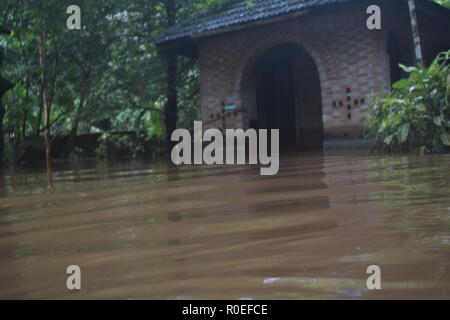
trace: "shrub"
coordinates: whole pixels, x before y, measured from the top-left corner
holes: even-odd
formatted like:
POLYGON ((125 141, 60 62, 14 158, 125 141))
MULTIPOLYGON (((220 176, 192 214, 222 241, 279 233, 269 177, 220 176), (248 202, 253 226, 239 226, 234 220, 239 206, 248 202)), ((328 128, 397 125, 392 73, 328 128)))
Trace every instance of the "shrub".
POLYGON ((403 152, 416 150, 422 153, 450 151, 450 68, 449 64, 450 58, 450 51, 440 54, 428 68, 421 66, 413 67, 399 66, 410 74, 409 78, 403 79, 393 84, 393 88, 391 92, 372 100, 369 122, 369 135, 376 140, 375 149, 391 151, 397 147, 403 152))

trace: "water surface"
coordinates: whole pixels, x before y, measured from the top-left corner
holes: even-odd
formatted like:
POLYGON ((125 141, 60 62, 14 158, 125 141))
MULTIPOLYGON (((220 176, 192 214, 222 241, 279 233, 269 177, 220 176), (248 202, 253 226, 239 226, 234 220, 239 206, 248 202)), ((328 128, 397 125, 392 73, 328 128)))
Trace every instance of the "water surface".
POLYGON ((140 161, 120 161, 110 162, 84 161, 53 164, 51 172, 47 172, 45 165, 5 170, 0 176, 0 299, 92 299, 371 299, 402 298, 413 299, 450 299, 450 155, 425 156, 393 156, 342 154, 329 155, 303 154, 283 156, 279 176, 265 177, 259 176, 259 167, 235 166, 169 168, 163 164, 140 161), (71 292, 66 289, 66 267, 79 264, 82 271, 82 291, 71 292), (382 268, 382 290, 368 291, 366 268, 374 263, 382 268))

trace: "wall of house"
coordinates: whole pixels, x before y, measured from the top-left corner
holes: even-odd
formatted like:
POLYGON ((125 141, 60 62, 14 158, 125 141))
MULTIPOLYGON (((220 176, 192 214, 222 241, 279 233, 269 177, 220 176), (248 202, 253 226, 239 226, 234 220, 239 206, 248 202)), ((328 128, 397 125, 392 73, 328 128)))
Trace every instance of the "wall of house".
POLYGON ((216 37, 204 38, 199 43, 202 116, 207 127, 226 128, 248 128, 250 116, 256 102, 254 83, 254 66, 259 56, 272 47, 287 43, 295 43, 304 48, 315 61, 321 81, 324 132, 326 141, 359 138, 367 127, 365 120, 369 109, 368 101, 372 95, 390 89, 389 58, 387 51, 387 38, 390 30, 395 30, 400 45, 405 51, 405 62, 410 59, 411 47, 408 14, 406 10, 382 3, 383 20, 382 30, 368 30, 366 26, 367 12, 367 5, 356 5, 336 13, 306 18, 306 17, 275 24, 237 31, 216 37), (226 105, 236 105, 237 111, 223 111, 226 105))

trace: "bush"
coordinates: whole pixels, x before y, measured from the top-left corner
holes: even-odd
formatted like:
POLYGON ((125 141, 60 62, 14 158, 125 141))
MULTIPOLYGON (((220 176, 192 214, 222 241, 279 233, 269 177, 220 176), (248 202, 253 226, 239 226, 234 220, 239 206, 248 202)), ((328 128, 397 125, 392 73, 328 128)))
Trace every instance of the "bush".
POLYGON ((416 150, 422 153, 450 151, 450 68, 449 64, 450 58, 450 51, 440 54, 428 68, 421 66, 413 67, 399 66, 410 74, 409 78, 400 80, 394 84, 391 92, 372 100, 369 122, 370 136, 376 140, 375 149, 391 151, 397 147, 403 152, 416 150))
POLYGON ((134 158, 142 156, 154 158, 162 154, 164 147, 163 141, 157 137, 149 137, 144 133, 136 134, 113 132, 107 132, 100 135, 97 140, 97 147, 95 151, 97 158, 126 157, 130 157, 134 158))
POLYGON ((129 135, 125 134, 105 132, 98 139, 98 147, 94 150, 98 158, 116 157, 125 156, 130 156, 135 157, 139 151, 140 146, 137 141, 137 139, 132 139, 129 135))

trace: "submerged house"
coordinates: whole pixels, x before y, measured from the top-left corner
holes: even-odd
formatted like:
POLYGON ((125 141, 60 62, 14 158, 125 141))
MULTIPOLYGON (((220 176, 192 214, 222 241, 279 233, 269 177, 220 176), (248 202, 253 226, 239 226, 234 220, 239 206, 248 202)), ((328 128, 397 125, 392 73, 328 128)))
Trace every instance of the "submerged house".
MULTIPOLYGON (((199 59, 202 118, 207 127, 226 128, 280 128, 280 145, 302 149, 320 149, 325 141, 354 139, 360 137, 367 127, 365 119, 369 111, 368 101, 372 94, 389 90, 392 83, 405 75, 397 64, 412 65, 415 60, 414 46, 408 0, 243 0, 220 13, 210 16, 203 16, 192 22, 175 26, 155 41, 160 52, 173 52, 183 55, 194 56, 199 59), (381 30, 369 30, 367 26, 367 7, 375 4, 381 8, 381 30)), ((450 10, 428 0, 416 0, 418 25, 425 64, 429 63, 437 54, 450 48, 450 10)))

